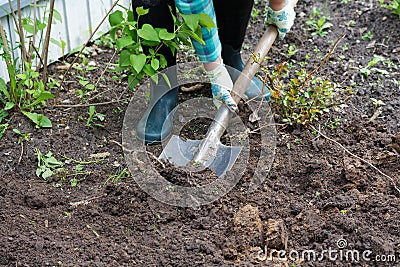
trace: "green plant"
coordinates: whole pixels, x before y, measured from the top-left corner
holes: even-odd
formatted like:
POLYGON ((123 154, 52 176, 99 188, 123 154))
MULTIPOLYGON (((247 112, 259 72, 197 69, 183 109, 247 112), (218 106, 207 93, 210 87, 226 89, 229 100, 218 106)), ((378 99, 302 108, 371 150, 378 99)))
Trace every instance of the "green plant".
POLYGON ((301 68, 292 72, 285 62, 275 67, 272 72, 265 68, 262 69, 266 75, 266 86, 271 90, 271 102, 276 113, 282 117, 282 122, 287 123, 291 125, 298 124, 304 125, 309 124, 318 119, 323 114, 330 112, 330 108, 340 103, 340 97, 338 93, 337 85, 325 78, 317 76, 313 73, 308 73, 305 69, 301 68))
POLYGON ((326 36, 328 32, 327 31, 329 28, 333 26, 333 24, 329 22, 328 23, 329 17, 322 15, 320 11, 316 9, 313 9, 313 10, 309 17, 309 20, 306 21, 306 24, 311 27, 312 33, 312 35, 318 35, 322 37, 326 36))
MULTIPOLYGON (((129 87, 132 89, 138 84, 145 75, 150 76, 157 84, 158 78, 157 71, 167 66, 167 62, 164 56, 158 53, 160 47, 165 46, 169 48, 174 53, 178 50, 181 45, 190 45, 188 36, 204 44, 202 37, 202 27, 206 27, 209 30, 215 26, 211 18, 203 13, 199 14, 187 15, 181 14, 182 22, 171 12, 174 22, 175 27, 173 32, 169 32, 164 28, 155 28, 149 24, 139 25, 140 16, 146 15, 148 10, 141 7, 136 8, 137 20, 135 20, 133 12, 127 8, 124 13, 119 10, 109 15, 109 22, 111 26, 110 35, 115 40, 119 55, 119 59, 118 66, 115 71, 122 73, 127 71, 129 87)), ((169 82, 165 74, 163 77, 169 82)))
POLYGON ((376 108, 378 108, 378 107, 386 105, 382 100, 379 100, 374 98, 370 98, 370 99, 373 103, 376 108))
POLYGON ((90 106, 89 109, 89 116, 86 122, 86 126, 91 127, 97 126, 100 127, 104 127, 104 125, 100 123, 95 123, 95 121, 102 122, 106 121, 105 120, 105 115, 100 113, 97 113, 94 106, 90 106))
POLYGON ((398 15, 400 19, 400 0, 380 0, 380 4, 382 8, 386 8, 388 9, 394 14, 398 15))
POLYGON ((374 55, 373 59, 367 63, 368 64, 364 67, 361 67, 359 68, 360 72, 363 76, 368 77, 371 73, 376 72, 380 74, 385 75, 389 74, 388 71, 374 67, 376 65, 381 62, 384 62, 385 60, 386 59, 382 56, 378 55, 374 55))
POLYGON ((19 136, 18 143, 19 144, 25 141, 30 141, 31 139, 31 134, 29 133, 22 133, 17 129, 13 129, 13 132, 17 134, 19 136))
POLYGON ((287 52, 288 57, 290 57, 296 54, 298 51, 296 48, 295 44, 290 44, 287 52))
POLYGON ((339 119, 338 117, 333 120, 333 122, 330 118, 325 124, 324 122, 325 127, 328 127, 332 130, 336 129, 339 126, 340 122, 340 117, 339 119))
POLYGON ((258 18, 259 18, 261 13, 261 9, 257 8, 256 7, 256 3, 252 9, 251 13, 251 17, 253 22, 256 22, 258 18))
POLYGON ((35 149, 35 151, 37 155, 38 162, 36 172, 37 177, 41 177, 45 180, 50 177, 56 172, 62 170, 63 168, 64 163, 61 162, 56 159, 51 151, 45 154, 42 154, 39 149, 35 149))
POLYGON ((37 16, 36 12, 29 14, 25 17, 21 17, 21 9, 15 11, 10 4, 11 13, 19 39, 18 47, 20 51, 21 58, 13 60, 11 52, 16 48, 10 47, 4 28, 0 21, 0 35, 1 39, 0 44, 1 56, 5 62, 7 67, 9 82, 8 86, 0 77, 0 103, 4 106, 1 108, 5 111, 13 109, 21 110, 23 114, 33 121, 37 127, 51 127, 51 121, 44 115, 32 112, 36 109, 39 109, 45 106, 47 100, 54 98, 54 95, 45 90, 47 83, 46 69, 47 65, 48 46, 51 39, 49 25, 55 21, 61 21, 61 16, 54 8, 54 0, 50 0, 50 7, 49 11, 45 6, 40 6, 35 3, 32 5, 31 10, 36 10, 42 7, 44 11, 41 15, 41 21, 37 16), (35 58, 40 58, 35 68, 32 63, 35 58), (41 78, 38 72, 41 67, 43 67, 41 78))
POLYGON ((115 39, 114 41, 108 33, 105 33, 101 34, 100 38, 96 39, 94 42, 95 45, 99 46, 103 46, 108 48, 113 49, 115 48, 115 39))
POLYGON ((361 37, 362 40, 366 40, 367 39, 371 40, 373 38, 373 34, 369 31, 361 37))

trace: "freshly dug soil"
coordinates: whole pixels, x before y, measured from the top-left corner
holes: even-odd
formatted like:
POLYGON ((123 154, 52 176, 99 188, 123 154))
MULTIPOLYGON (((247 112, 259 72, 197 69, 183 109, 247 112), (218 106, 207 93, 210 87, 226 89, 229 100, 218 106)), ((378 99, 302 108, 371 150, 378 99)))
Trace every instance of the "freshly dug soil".
MULTIPOLYGON (((114 78, 112 73, 103 71, 108 62, 115 62, 113 49, 93 46, 87 56, 99 69, 85 73, 75 70, 68 74, 55 106, 50 103, 44 111, 53 123, 52 129, 37 129, 17 111, 10 116, 9 127, 0 142, 0 266, 400 266, 400 172, 400 87, 399 63, 400 53, 400 18, 379 7, 378 1, 307 1, 298 2, 296 23, 284 41, 275 44, 269 54, 271 66, 286 61, 293 64, 306 61, 308 70, 315 68, 337 40, 344 35, 336 50, 325 65, 319 70, 320 74, 342 85, 352 87, 353 93, 339 110, 332 112, 313 125, 320 133, 310 128, 277 126, 278 133, 275 160, 262 186, 250 193, 248 189, 256 164, 260 136, 250 135, 251 153, 250 162, 241 180, 229 193, 213 203, 197 208, 181 208, 160 203, 144 192, 128 173, 121 145, 121 132, 125 109, 134 93, 127 90, 127 83, 114 78), (58 160, 65 163, 62 171, 45 180, 36 176, 37 160, 36 148, 44 154, 51 151, 58 160), (314 8, 319 9, 333 24, 325 37, 312 35, 306 23, 314 8), (323 257, 312 260, 296 258, 295 252, 312 251, 320 254, 324 251, 336 250, 336 258, 323 257), (86 102, 76 95, 82 89, 78 75, 97 85, 97 91, 86 97, 86 102), (96 112, 105 115, 105 121, 96 118, 88 127, 89 108, 82 103, 103 103, 95 106, 96 112), (386 59, 369 68, 369 76, 360 74, 376 54, 386 59), (261 257, 272 250, 284 250, 293 257, 279 260, 276 252, 270 257, 261 257), (360 263, 344 256, 347 251, 360 252, 360 263), (19 136, 10 129, 30 134, 30 141, 19 142, 19 136), (297 52, 289 56, 287 52, 290 44, 294 44, 297 52), (362 260, 361 254, 369 250, 368 261, 362 260), (371 39, 364 36, 369 32, 373 35, 371 39)), ((171 182, 192 187, 209 181, 215 177, 208 171, 191 175, 175 167, 154 162, 162 175, 171 182)), ((254 16, 249 27, 244 52, 246 58, 263 33, 263 18, 254 16)), ((203 119, 192 123, 183 134, 192 139, 195 128, 198 138, 209 127, 203 119)), ((180 92, 180 100, 201 95, 210 96, 208 85, 201 85, 198 92, 180 92)), ((50 65, 51 76, 58 80, 66 71, 60 69, 63 63, 50 65)), ((161 152, 159 146, 147 147, 155 155, 161 152)), ((264 4, 259 2, 256 7, 263 10, 264 4)), ((186 55, 180 55, 182 62, 186 55)))

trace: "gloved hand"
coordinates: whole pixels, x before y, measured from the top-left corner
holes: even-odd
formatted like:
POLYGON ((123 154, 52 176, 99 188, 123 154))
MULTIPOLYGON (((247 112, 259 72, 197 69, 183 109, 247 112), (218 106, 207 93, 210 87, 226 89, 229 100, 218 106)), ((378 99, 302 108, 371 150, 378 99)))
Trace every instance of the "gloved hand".
POLYGON ((236 103, 232 97, 230 93, 231 93, 233 87, 233 83, 227 70, 223 64, 218 64, 216 68, 210 71, 206 71, 207 74, 211 81, 212 86, 213 102, 218 109, 222 103, 225 103, 231 111, 235 111, 238 108, 236 103))
POLYGON ((268 25, 274 25, 278 28, 279 39, 284 39, 285 35, 289 32, 291 27, 293 26, 296 13, 295 12, 293 8, 289 6, 288 2, 287 0, 285 7, 280 10, 274 10, 271 8, 269 2, 266 11, 266 15, 265 24, 268 25))

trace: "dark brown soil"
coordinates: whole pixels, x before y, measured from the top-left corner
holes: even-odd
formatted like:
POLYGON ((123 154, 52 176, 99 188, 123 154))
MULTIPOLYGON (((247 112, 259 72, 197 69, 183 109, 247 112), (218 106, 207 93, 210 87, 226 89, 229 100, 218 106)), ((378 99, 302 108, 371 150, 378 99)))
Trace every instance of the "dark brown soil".
MULTIPOLYGON (((250 162, 244 176, 232 191, 214 203, 196 209, 175 207, 160 203, 141 190, 132 177, 125 175, 116 183, 116 177, 127 169, 120 144, 124 112, 133 94, 127 90, 127 84, 112 78, 113 73, 103 72, 104 66, 112 60, 113 50, 106 48, 92 48, 88 58, 99 66, 98 70, 88 72, 85 77, 93 83, 99 81, 96 94, 103 92, 89 103, 100 103, 121 100, 117 103, 96 106, 96 112, 105 114, 106 122, 96 121, 104 126, 87 127, 88 107, 59 106, 81 104, 75 90, 81 89, 77 71, 68 75, 57 106, 43 110, 53 123, 53 129, 37 129, 24 117, 17 113, 11 114, 9 126, 0 143, 0 245, 0 266, 313 266, 400 266, 400 168, 400 74, 400 19, 385 9, 380 9, 378 1, 307 1, 298 2, 296 24, 285 40, 275 45, 269 53, 271 65, 284 61, 301 62, 309 55, 309 69, 316 67, 338 38, 345 34, 337 50, 319 72, 344 86, 356 85, 350 97, 340 111, 335 111, 313 125, 331 140, 307 128, 279 127, 275 159, 272 168, 261 187, 249 194, 248 187, 255 167, 250 162), (329 249, 338 250, 339 240, 347 240, 347 246, 343 250, 371 251, 370 261, 353 262, 342 257, 332 261, 326 254, 324 259, 309 261, 276 260, 263 260, 256 257, 260 249, 295 251, 313 250, 318 253, 329 249), (36 148, 44 154, 51 150, 58 160, 65 162, 64 171, 45 180, 36 176, 37 161, 36 148), (324 11, 334 25, 325 37, 312 36, 305 22, 314 7, 324 11), (366 66, 376 54, 387 59, 375 65, 376 69, 367 78, 361 74, 359 68, 366 66), (18 135, 13 132, 14 127, 23 133, 30 133, 31 139, 18 145, 18 135), (288 58, 288 44, 295 44, 298 53, 288 58), (384 105, 377 107, 370 98, 383 101, 384 105), (372 32, 373 39, 361 39, 368 32, 372 32), (364 161, 371 163, 386 175, 380 173, 364 161), (378 262, 376 256, 388 260, 378 262), (390 255, 394 255, 396 261, 391 261, 390 255), (378 70, 387 70, 387 75, 378 70)), ((168 165, 161 173, 171 181, 195 185, 197 177, 206 181, 212 177, 209 172, 199 173, 188 180, 185 173, 168 165)), ((245 47, 253 47, 263 32, 262 17, 254 19, 249 29, 245 47)), ((58 62, 50 67, 51 75, 58 80, 63 73, 58 62)), ((257 150, 256 134, 252 139, 253 155, 257 150)), ((181 99, 196 95, 181 92, 181 99)), ((203 123, 197 122, 198 129, 206 129, 203 123)))

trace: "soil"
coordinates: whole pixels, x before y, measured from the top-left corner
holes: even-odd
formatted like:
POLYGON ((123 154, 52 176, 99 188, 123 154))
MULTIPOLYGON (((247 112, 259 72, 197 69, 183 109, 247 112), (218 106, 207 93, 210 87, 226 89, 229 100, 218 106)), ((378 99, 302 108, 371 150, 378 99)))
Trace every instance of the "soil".
MULTIPOLYGON (((252 160, 238 184, 227 194, 213 203, 196 208, 174 207, 157 201, 142 190, 128 173, 121 145, 121 132, 125 109, 134 94, 127 89, 127 83, 114 78, 114 74, 103 70, 107 63, 115 61, 113 49, 93 46, 86 57, 100 68, 85 74, 86 79, 97 84, 97 91, 85 98, 91 103, 115 102, 96 106, 96 112, 106 115, 104 121, 93 121, 103 126, 86 126, 88 110, 76 93, 80 87, 78 75, 84 75, 75 69, 67 75, 56 106, 49 105, 44 111, 53 123, 52 129, 37 129, 17 111, 10 115, 9 128, 0 141, 0 266, 400 266, 400 155, 400 77, 399 73, 400 61, 400 21, 397 16, 379 7, 378 1, 305 1, 298 2, 296 23, 284 41, 275 44, 269 53, 271 66, 286 61, 293 63, 307 60, 310 70, 316 67, 335 42, 344 35, 336 50, 320 71, 322 75, 345 86, 352 86, 354 92, 340 109, 329 114, 313 125, 322 135, 310 128, 277 126, 278 136, 273 165, 261 186, 255 191, 249 193, 248 188, 255 167, 252 160), (35 175, 38 161, 35 148, 44 154, 52 150, 57 159, 65 163, 64 171, 45 180, 35 175), (314 7, 322 10, 333 24, 325 37, 313 36, 306 23, 314 7), (327 256, 314 260, 278 259, 278 254, 263 258, 266 252, 281 250, 291 252, 314 251, 319 253, 335 249, 336 260, 327 256), (368 64, 375 55, 383 56, 386 61, 377 63, 366 78, 359 70, 368 64), (350 251, 367 252, 370 260, 353 261, 341 254, 350 251), (30 141, 19 142, 19 136, 10 129, 17 129, 22 133, 30 133, 30 141), (299 51, 289 57, 287 51, 290 43, 299 51), (384 104, 377 106, 372 99, 381 100, 384 104), (373 39, 363 38, 368 31, 373 39)), ((192 186, 202 184, 195 180, 208 181, 214 176, 208 171, 188 177, 184 171, 168 165, 158 167, 162 175, 170 181, 192 186)), ((262 15, 251 20, 243 54, 248 57, 249 52, 263 33, 262 15)), ((50 66, 51 77, 60 80, 66 71, 61 69, 64 63, 59 62, 50 66)), ((199 92, 180 92, 180 99, 193 97, 200 92, 209 96, 209 87, 202 86, 199 92)), ((250 137, 253 157, 259 143, 256 134, 250 137)), ((206 130, 208 126, 202 121, 197 121, 191 127, 206 130)), ((258 3, 257 7, 263 10, 263 3, 258 3)), ((147 149, 156 153, 155 147, 147 149)))

